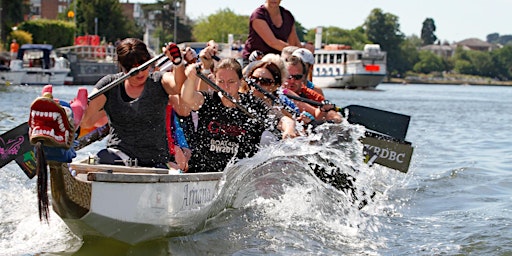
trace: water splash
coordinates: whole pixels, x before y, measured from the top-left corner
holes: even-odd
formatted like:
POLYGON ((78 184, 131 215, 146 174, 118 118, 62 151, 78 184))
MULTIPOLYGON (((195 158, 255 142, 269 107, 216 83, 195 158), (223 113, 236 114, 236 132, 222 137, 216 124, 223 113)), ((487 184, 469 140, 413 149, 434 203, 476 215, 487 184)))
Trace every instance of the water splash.
MULTIPOLYGON (((369 167, 363 163, 362 146, 358 139, 365 131, 361 127, 350 125, 331 125, 320 129, 313 135, 285 141, 263 148, 252 158, 242 160, 226 168, 220 191, 204 231, 187 237, 171 239, 171 248, 179 242, 182 250, 188 242, 201 240, 206 244, 229 244, 220 248, 218 253, 272 253, 285 252, 330 254, 342 252, 349 253, 367 253, 384 246, 386 239, 378 236, 382 224, 379 220, 380 215, 388 216, 390 209, 387 202, 380 202, 375 200, 387 200, 387 194, 392 185, 382 181, 389 169, 369 167), (352 178, 351 183, 344 189, 330 183, 334 180, 320 179, 314 168, 333 175, 342 174, 352 178), (258 244, 250 249, 245 246, 258 244)), ((189 247, 183 251, 191 252, 189 247)), ((197 249, 192 252, 200 253, 197 249)))

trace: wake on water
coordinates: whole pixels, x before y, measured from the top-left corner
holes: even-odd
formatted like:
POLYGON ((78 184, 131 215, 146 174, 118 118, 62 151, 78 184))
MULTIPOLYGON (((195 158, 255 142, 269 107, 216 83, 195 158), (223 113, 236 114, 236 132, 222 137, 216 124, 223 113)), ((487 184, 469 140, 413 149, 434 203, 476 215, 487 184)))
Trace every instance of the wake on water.
MULTIPOLYGON (((187 236, 168 238, 169 252, 174 253, 265 253, 285 252, 290 253, 339 253, 340 247, 344 253, 372 253, 377 248, 385 246, 385 238, 379 237, 378 232, 383 225, 379 217, 397 213, 393 202, 389 203, 387 196, 397 181, 396 171, 377 166, 369 167, 363 163, 362 144, 357 139, 364 134, 364 127, 355 125, 323 125, 312 135, 284 141, 262 148, 255 156, 228 166, 220 184, 220 188, 208 213, 209 217, 201 231, 187 236), (349 180, 350 186, 338 189, 329 182, 340 173, 349 180), (319 178, 314 170, 322 170, 329 175, 319 178), (214 244, 222 245, 211 249, 214 244), (198 245, 199 240, 205 247, 198 245), (360 211, 359 206, 364 205, 360 211)), ((81 241, 73 236, 52 210, 50 224, 39 223, 37 215, 35 185, 32 181, 21 184, 27 177, 11 177, 13 182, 3 183, 1 189, 5 196, 0 199, 2 215, 0 248, 9 254, 46 251, 68 251, 81 241), (9 208, 10 204, 17 206, 9 208)))
POLYGON ((362 145, 358 140, 364 133, 364 127, 345 124, 320 126, 314 135, 285 141, 263 148, 254 156, 227 167, 209 219, 203 231, 190 236, 171 239, 170 243, 174 253, 211 253, 215 254, 308 253, 321 254, 340 253, 340 247, 343 253, 372 253, 377 248, 385 246, 385 238, 379 237, 378 232, 382 225, 378 216, 394 214, 395 208, 386 204, 387 193, 394 185, 387 183, 386 177, 391 171, 383 167, 368 167, 363 161, 362 145), (315 173, 315 169, 323 170, 329 175, 353 178, 350 185, 339 189, 331 184, 329 178, 323 177, 324 181, 315 173), (205 244, 224 244, 216 248, 206 246, 201 250, 202 246, 197 246, 198 240, 205 244), (194 247, 182 246, 193 242, 194 247), (180 245, 181 250, 176 249, 176 245, 180 245))

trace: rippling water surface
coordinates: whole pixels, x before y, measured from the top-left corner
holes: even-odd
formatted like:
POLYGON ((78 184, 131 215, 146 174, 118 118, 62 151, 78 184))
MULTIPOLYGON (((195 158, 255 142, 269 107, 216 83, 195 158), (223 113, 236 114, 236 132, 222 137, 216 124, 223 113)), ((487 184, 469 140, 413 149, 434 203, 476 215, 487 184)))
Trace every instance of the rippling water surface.
MULTIPOLYGON (((0 169, 0 255, 34 255, 43 253, 53 255, 115 255, 255 255, 267 254, 280 255, 512 255, 512 159, 511 132, 512 87, 382 84, 374 91, 325 90, 327 97, 340 106, 357 104, 410 115, 411 119, 407 140, 413 143, 415 151, 409 173, 405 174, 379 166, 367 167, 358 161, 360 145, 357 141, 345 143, 341 148, 320 147, 306 138, 264 149, 252 159, 227 170, 221 198, 202 232, 182 237, 175 237, 129 247, 110 240, 80 240, 71 233, 53 211, 49 225, 39 222, 37 211, 35 180, 30 180, 12 163, 0 169), (359 170, 355 175, 358 193, 376 193, 372 202, 359 211, 345 194, 321 182, 307 170, 306 162, 312 161, 323 162, 326 158, 348 172, 359 170), (277 166, 285 171, 271 172, 277 166)), ((27 120, 30 103, 38 96, 42 87, 0 86, 0 133, 4 132, 27 120)), ((54 96, 70 101, 78 87, 54 87, 54 96)), ((79 151, 79 158, 94 153, 105 144, 99 142, 79 151)), ((358 133, 360 127, 348 127, 358 133)))

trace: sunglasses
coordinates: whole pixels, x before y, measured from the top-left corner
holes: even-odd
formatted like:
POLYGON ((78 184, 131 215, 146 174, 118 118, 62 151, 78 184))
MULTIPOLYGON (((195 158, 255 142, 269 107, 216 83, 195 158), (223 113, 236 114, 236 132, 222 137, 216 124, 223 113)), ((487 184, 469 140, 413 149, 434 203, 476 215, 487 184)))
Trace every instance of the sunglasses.
POLYGON ((262 86, 270 86, 275 83, 275 81, 269 78, 257 77, 255 77, 251 76, 250 78, 252 81, 257 83, 262 86))
POLYGON ((288 79, 300 80, 305 76, 302 74, 296 74, 294 75, 290 75, 289 74, 288 79))

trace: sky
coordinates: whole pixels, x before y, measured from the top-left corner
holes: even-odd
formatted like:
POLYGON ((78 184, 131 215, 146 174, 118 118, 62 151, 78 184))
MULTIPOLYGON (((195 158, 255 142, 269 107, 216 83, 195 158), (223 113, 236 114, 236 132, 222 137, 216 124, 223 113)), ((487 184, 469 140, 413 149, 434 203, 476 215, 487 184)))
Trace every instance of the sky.
MULTIPOLYGON (((422 25, 426 18, 432 18, 436 26, 435 35, 443 42, 447 41, 450 43, 459 41, 469 38, 478 38, 485 41, 488 34, 495 33, 502 35, 512 35, 512 23, 511 18, 512 0, 419 0, 315 0, 311 1, 301 0, 282 0, 280 5, 291 11, 297 21, 301 23, 305 28, 310 29, 319 26, 333 26, 345 29, 353 29, 363 24, 374 8, 380 8, 385 13, 389 13, 397 16, 401 31, 407 36, 413 35, 420 36, 422 25)), ((186 13, 189 18, 195 19, 213 14, 222 9, 228 8, 240 15, 250 15, 253 10, 265 2, 265 0, 187 0, 186 13)), ((131 3, 154 3, 156 0, 130 0, 131 3)))

